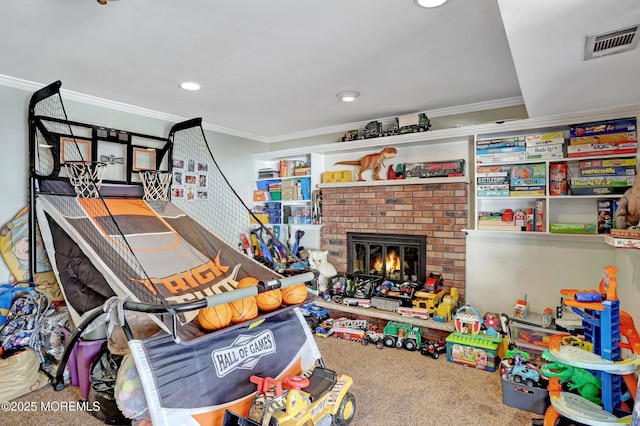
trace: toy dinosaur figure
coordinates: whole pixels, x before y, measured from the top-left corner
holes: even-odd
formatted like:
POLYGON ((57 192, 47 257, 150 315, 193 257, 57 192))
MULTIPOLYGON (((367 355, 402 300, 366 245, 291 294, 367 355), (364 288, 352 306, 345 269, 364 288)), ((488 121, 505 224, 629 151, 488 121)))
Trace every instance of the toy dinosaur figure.
POLYGON ((355 165, 360 166, 357 181, 364 181, 362 174, 366 169, 374 169, 374 176, 375 180, 379 180, 383 179, 379 175, 382 166, 384 166, 383 161, 388 158, 396 157, 397 151, 394 147, 385 147, 383 150, 375 154, 367 154, 357 161, 344 161, 336 162, 335 165, 341 164, 346 165, 355 165))
POLYGON ((626 229, 631 226, 635 226, 639 224, 640 220, 640 180, 636 179, 632 187, 627 190, 618 202, 618 207, 616 211, 615 221, 616 229, 626 229))
MULTIPOLYGON (((542 366, 541 371, 547 378, 557 378, 562 382, 567 384, 569 390, 577 390, 582 397, 596 404, 601 405, 600 393, 601 385, 601 380, 582 368, 570 366, 556 361, 542 366)), ((543 359, 547 359, 543 353, 543 359)))

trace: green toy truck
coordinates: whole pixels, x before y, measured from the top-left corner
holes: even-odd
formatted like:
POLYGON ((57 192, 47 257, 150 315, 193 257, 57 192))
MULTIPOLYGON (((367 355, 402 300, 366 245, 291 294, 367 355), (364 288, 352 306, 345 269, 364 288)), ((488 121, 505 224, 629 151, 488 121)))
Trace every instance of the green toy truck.
POLYGON ((408 323, 389 321, 383 330, 383 342, 385 346, 403 348, 410 351, 414 351, 422 346, 422 327, 408 323))

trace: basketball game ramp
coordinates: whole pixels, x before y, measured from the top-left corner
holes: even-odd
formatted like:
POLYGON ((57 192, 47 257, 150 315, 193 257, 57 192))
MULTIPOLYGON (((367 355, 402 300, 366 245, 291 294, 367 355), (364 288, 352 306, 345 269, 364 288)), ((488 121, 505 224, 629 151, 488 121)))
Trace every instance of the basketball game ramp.
MULTIPOLYGON (((56 272, 63 266, 56 261, 62 257, 49 228, 59 226, 77 243, 86 257, 105 279, 116 295, 147 303, 156 303, 160 295, 170 302, 183 303, 234 290, 238 280, 245 276, 260 277, 273 277, 275 273, 231 247, 203 228, 167 200, 149 202, 139 199, 104 199, 113 220, 107 220, 99 214, 88 214, 99 210, 103 200, 51 195, 38 195, 37 214, 42 227, 43 238, 56 272), (117 253, 124 252, 116 247, 127 243, 148 276, 137 274, 137 266, 117 253), (120 232, 111 232, 112 224, 116 224, 120 232)), ((287 375, 298 375, 312 368, 320 358, 320 353, 299 309, 292 306, 262 315, 256 319, 207 334, 200 333, 188 341, 175 342, 170 333, 161 333, 151 338, 130 340, 129 345, 146 399, 149 415, 154 425, 202 425, 221 424, 226 409, 246 414, 255 390, 249 376, 256 374, 281 378, 287 375)), ((70 303, 84 292, 73 295, 68 287, 62 290, 70 303)), ((184 312, 186 322, 195 316, 198 310, 184 312)), ((77 271, 82 267, 73 265, 77 271)))
MULTIPOLYGON (((248 276, 263 279, 278 277, 275 272, 249 259, 245 255, 202 227, 169 201, 147 201, 136 198, 99 199, 40 194, 36 205, 37 215, 46 248, 60 282, 65 284, 62 289, 72 309, 74 323, 86 311, 102 304, 109 296, 109 289, 119 297, 129 296, 132 300, 148 303, 160 303, 161 298, 177 303, 199 300, 209 295, 233 290, 240 279, 248 276), (80 249, 86 260, 61 252, 70 250, 53 237, 59 227, 80 249), (95 291, 105 299, 93 306, 84 306, 84 300, 89 289, 83 288, 83 283, 97 287, 95 291), (86 277, 92 267, 98 272, 93 279, 86 277), (103 279, 108 289, 95 282, 103 279), (124 245, 131 250, 121 250, 124 245), (76 288, 68 287, 78 283, 76 288)), ((183 321, 189 322, 198 312, 186 312, 183 321)))

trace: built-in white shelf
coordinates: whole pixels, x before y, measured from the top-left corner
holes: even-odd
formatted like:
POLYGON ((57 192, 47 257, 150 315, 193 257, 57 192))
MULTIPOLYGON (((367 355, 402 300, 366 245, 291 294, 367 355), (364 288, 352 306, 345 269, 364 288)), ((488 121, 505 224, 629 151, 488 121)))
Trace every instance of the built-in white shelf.
POLYGON ((333 302, 328 302, 319 297, 314 300, 315 304, 326 309, 331 309, 340 312, 348 313, 363 317, 366 316, 389 321, 394 321, 408 323, 420 326, 424 329, 440 330, 450 332, 455 331, 454 321, 444 322, 440 322, 430 319, 426 320, 413 317, 404 316, 397 313, 378 309, 373 307, 369 308, 364 308, 340 304, 333 302))
POLYGON ((455 183, 470 183, 469 178, 465 176, 457 176, 455 177, 425 178, 409 178, 405 179, 383 180, 360 181, 352 182, 344 182, 324 183, 318 184, 318 188, 354 187, 377 186, 406 185, 417 184, 421 185, 430 184, 455 183))

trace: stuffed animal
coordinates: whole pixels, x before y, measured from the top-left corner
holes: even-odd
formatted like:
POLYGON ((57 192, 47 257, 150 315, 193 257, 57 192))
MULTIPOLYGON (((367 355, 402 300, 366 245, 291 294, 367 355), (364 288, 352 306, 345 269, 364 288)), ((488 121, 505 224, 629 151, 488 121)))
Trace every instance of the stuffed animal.
POLYGON ((333 265, 328 260, 328 250, 309 250, 308 255, 309 253, 308 260, 310 269, 318 271, 319 275, 317 282, 317 288, 319 293, 323 293, 327 289, 330 277, 337 275, 337 271, 333 265))
POLYGON ((615 219, 616 229, 626 229, 629 227, 638 225, 640 221, 640 181, 637 177, 632 187, 626 191, 619 201, 615 219))

